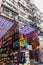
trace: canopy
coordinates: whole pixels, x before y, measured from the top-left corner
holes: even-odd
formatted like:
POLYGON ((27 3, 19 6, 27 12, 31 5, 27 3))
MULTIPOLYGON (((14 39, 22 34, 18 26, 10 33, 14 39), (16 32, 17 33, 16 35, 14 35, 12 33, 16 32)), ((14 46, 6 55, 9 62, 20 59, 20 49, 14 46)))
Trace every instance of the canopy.
POLYGON ((20 28, 19 32, 25 35, 29 34, 35 31, 35 29, 30 27, 29 25, 25 25, 24 27, 20 24, 19 23, 19 28, 20 28))
POLYGON ((4 36, 9 29, 15 24, 11 22, 9 22, 11 21, 1 16, 0 17, 0 39, 4 36))

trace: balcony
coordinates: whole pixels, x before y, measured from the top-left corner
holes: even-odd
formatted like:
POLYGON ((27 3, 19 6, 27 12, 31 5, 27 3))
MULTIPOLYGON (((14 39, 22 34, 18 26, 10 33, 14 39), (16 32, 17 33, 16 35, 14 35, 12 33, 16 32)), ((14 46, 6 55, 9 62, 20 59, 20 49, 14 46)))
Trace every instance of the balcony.
POLYGON ((34 11, 35 9, 35 12, 39 11, 39 10, 35 5, 34 3, 32 6, 32 10, 34 11))
MULTIPOLYGON (((27 12, 26 10, 25 12, 22 8, 21 10, 21 6, 20 8, 17 2, 16 4, 18 5, 13 4, 11 1, 7 0, 5 1, 11 6, 17 9, 13 11, 20 13, 19 12, 19 11, 24 13, 25 14, 27 13, 28 14, 29 12, 32 14, 31 10, 30 12, 29 9, 30 10, 29 8, 28 13, 27 12)), ((13 10, 12 7, 11 9, 13 10)))
POLYGON ((21 15, 19 15, 19 17, 20 19, 18 20, 26 24, 30 24, 31 21, 32 23, 32 21, 26 18, 21 15))
POLYGON ((13 12, 17 14, 18 14, 18 12, 15 8, 14 10, 14 7, 10 6, 7 2, 3 2, 5 3, 2 3, 2 7, 3 6, 7 8, 13 12))
MULTIPOLYGON (((19 13, 20 11, 24 13, 27 13, 23 11, 18 5, 17 3, 17 6, 10 1, 8 0, 5 1, 9 4, 11 4, 9 5, 17 9, 14 11, 19 13)), ((11 9, 13 10, 12 7, 11 9)), ((10 8, 10 7, 9 6, 9 8, 10 8)))
POLYGON ((30 3, 30 0, 24 0, 28 3, 30 3))
POLYGON ((28 5, 26 6, 32 10, 32 6, 31 8, 30 4, 26 4, 28 5))
POLYGON ((13 21, 16 15, 17 17, 17 13, 13 12, 12 10, 7 7, 3 5, 2 4, 1 11, 1 15, 6 16, 4 17, 11 18, 13 21))
POLYGON ((30 7, 27 7, 27 4, 25 4, 20 1, 19 2, 22 6, 28 10, 30 10, 32 13, 32 9, 31 11, 30 7))

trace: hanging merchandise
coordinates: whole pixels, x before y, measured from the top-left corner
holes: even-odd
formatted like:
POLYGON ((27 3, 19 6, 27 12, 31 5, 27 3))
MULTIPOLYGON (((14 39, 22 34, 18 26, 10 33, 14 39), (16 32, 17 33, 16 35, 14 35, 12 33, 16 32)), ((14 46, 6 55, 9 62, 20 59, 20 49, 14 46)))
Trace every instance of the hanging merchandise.
POLYGON ((40 59, 40 49, 38 48, 39 49, 35 49, 34 52, 34 57, 36 61, 40 61, 39 57, 40 59))
POLYGON ((19 58, 22 58, 18 61, 23 64, 25 63, 25 53, 24 52, 20 52, 20 56, 22 57, 19 58))
POLYGON ((2 46, 0 47, 5 48, 8 46, 8 41, 4 41, 2 46))
POLYGON ((2 40, 0 40, 0 46, 2 46, 2 40))
POLYGON ((16 61, 12 63, 14 64, 12 65, 18 65, 20 64, 16 61))
POLYGON ((2 58, 9 56, 8 55, 4 53, 2 54, 2 58))
POLYGON ((0 65, 3 65, 3 62, 0 62, 0 65))
POLYGON ((18 50, 20 46, 19 45, 19 41, 18 40, 13 43, 13 48, 17 50, 17 48, 18 50))
POLYGON ((25 45, 26 49, 31 50, 32 50, 32 45, 30 45, 27 43, 25 43, 25 45))
MULTIPOLYGON (((14 57, 15 55, 14 55, 14 51, 16 51, 16 50, 18 51, 19 48, 19 28, 18 28, 18 23, 17 22, 13 22, 13 21, 8 19, 2 16, 0 16, 0 61, 3 60, 4 63, 5 63, 5 65, 10 65, 10 62, 11 60, 14 60, 14 57), (10 55, 11 53, 13 53, 13 55, 10 55), (16 50, 13 49, 15 48, 16 50)), ((1 62, 0 62, 0 65, 3 65, 3 64, 1 64, 1 62)), ((12 62, 12 65, 13 65, 13 62, 12 62)), ((16 62, 15 62, 16 63, 16 62)), ((15 65, 15 64, 14 64, 15 65)), ((17 64, 16 64, 17 65, 17 64)))
POLYGON ((11 60, 10 63, 10 65, 13 65, 13 60, 11 60))
POLYGON ((19 65, 19 63, 17 57, 15 57, 13 63, 15 65, 19 65))
POLYGON ((6 48, 2 48, 2 53, 5 53, 6 52, 6 48))
POLYGON ((22 39, 23 38, 23 34, 19 33, 19 39, 22 39))
POLYGON ((26 42, 24 46, 27 48, 29 45, 30 44, 26 42))
POLYGON ((40 46, 40 43, 38 42, 36 42, 36 46, 40 46))
POLYGON ((24 46, 25 46, 26 49, 31 50, 32 50, 32 45, 28 45, 30 44, 26 42, 24 46))
POLYGON ((22 27, 20 31, 19 29, 20 34, 23 34, 24 37, 30 45, 32 45, 31 49, 34 48, 36 48, 35 38, 36 40, 38 37, 38 31, 34 28, 30 27, 29 25, 25 25, 23 28, 22 27))
POLYGON ((13 61, 13 65, 19 65, 18 57, 18 53, 20 52, 16 51, 14 52, 13 53, 14 58, 13 61))
POLYGON ((20 39, 20 46, 24 46, 26 42, 25 38, 21 38, 23 39, 20 39))
POLYGON ((24 49, 26 50, 21 50, 20 53, 23 54, 24 57, 23 56, 21 62, 22 60, 24 64, 25 63, 28 65, 30 64, 30 60, 29 55, 30 57, 29 52, 29 50, 28 50, 24 49), (24 59, 24 62, 23 60, 24 59))
POLYGON ((2 48, 0 46, 0 55, 2 52, 2 48))

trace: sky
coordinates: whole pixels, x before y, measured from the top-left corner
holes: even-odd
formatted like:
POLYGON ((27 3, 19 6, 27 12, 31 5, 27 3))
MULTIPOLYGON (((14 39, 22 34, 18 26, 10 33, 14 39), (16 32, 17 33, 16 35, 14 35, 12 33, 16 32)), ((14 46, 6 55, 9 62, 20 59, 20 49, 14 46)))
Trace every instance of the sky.
POLYGON ((43 14, 43 0, 34 0, 35 5, 39 8, 39 9, 43 14))

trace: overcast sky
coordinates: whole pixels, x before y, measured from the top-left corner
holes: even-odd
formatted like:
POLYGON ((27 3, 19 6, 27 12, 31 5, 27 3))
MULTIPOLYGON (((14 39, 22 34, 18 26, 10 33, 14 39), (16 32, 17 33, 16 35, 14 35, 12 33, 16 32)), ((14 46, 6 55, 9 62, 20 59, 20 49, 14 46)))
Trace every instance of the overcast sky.
POLYGON ((43 0, 34 0, 35 5, 39 8, 42 13, 43 11, 43 0))

